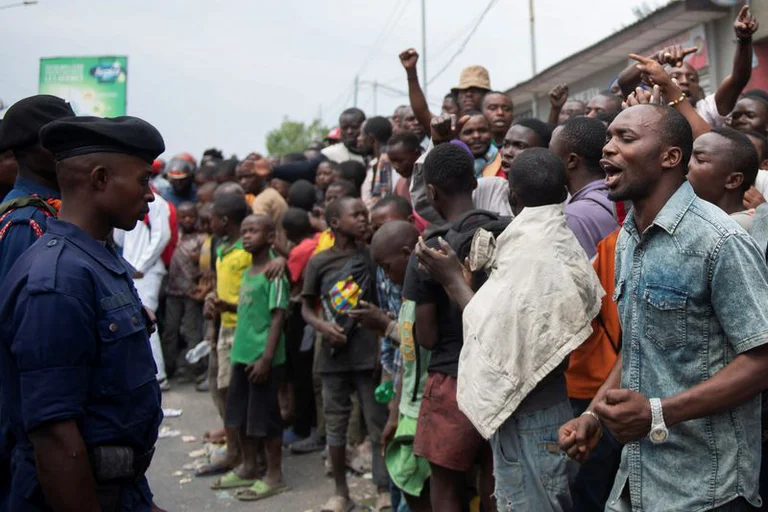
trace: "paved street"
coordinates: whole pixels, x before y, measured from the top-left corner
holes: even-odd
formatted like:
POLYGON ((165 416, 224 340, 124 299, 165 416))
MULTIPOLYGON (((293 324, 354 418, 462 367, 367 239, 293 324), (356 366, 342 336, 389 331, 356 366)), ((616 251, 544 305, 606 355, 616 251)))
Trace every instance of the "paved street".
MULTIPOLYGON (((232 491, 213 491, 208 488, 215 478, 194 478, 193 469, 183 469, 196 461, 188 453, 204 448, 201 439, 204 432, 217 426, 219 420, 209 394, 196 392, 191 384, 174 384, 174 388, 163 395, 163 407, 183 409, 183 416, 176 418, 166 418, 162 426, 180 432, 180 436, 158 439, 156 457, 149 472, 149 479, 157 504, 169 512, 223 510, 258 512, 317 512, 331 494, 333 487, 331 479, 325 475, 321 453, 293 457, 288 450, 284 450, 284 473, 291 490, 260 502, 250 503, 239 502, 232 491), (197 441, 184 443, 181 436, 194 436, 197 441)), ((353 497, 357 503, 370 500, 374 493, 371 481, 352 476, 349 481, 353 497)), ((363 506, 358 506, 355 511, 368 510, 363 506)))

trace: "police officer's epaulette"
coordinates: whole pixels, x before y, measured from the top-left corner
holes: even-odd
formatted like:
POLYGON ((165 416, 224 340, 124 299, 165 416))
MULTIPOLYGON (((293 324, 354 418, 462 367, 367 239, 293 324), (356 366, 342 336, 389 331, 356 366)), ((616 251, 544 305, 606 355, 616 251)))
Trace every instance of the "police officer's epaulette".
POLYGON ((52 291, 56 289, 56 280, 58 265, 65 243, 63 239, 53 237, 46 241, 47 236, 39 242, 44 246, 36 250, 34 256, 34 261, 31 263, 27 280, 27 288, 30 293, 40 293, 52 291))

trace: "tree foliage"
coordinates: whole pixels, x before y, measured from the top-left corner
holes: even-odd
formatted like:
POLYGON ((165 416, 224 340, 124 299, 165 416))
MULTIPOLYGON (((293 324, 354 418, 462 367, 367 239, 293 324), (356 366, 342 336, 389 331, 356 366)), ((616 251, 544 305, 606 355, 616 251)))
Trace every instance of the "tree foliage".
POLYGON ((266 137, 266 146, 269 154, 281 156, 293 152, 303 152, 311 142, 321 140, 328 132, 328 128, 322 125, 322 120, 316 119, 308 125, 302 122, 293 121, 285 117, 279 128, 271 130, 266 137))

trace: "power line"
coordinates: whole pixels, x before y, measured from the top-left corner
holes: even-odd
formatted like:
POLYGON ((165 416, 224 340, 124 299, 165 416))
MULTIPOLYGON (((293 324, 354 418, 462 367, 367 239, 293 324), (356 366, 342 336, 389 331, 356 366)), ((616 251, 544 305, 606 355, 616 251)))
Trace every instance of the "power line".
POLYGON ((402 17, 410 0, 398 0, 398 2, 392 10, 379 35, 370 46, 368 53, 356 74, 361 74, 378 50, 380 50, 382 44, 391 33, 394 28, 402 17))
POLYGON ((458 56, 462 53, 487 14, 498 1, 499 0, 490 0, 483 12, 481 14, 477 22, 462 43, 458 50, 452 55, 448 61, 432 78, 428 80, 427 84, 430 84, 436 80, 440 75, 446 71, 458 56))

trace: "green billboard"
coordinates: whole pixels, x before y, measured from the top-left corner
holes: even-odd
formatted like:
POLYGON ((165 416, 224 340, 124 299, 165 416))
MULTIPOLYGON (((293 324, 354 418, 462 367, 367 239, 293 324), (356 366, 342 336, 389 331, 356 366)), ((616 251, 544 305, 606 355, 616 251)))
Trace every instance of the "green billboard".
POLYGON ((102 56, 100 57, 69 57, 41 58, 40 64, 39 93, 57 96, 67 100, 78 115, 90 115, 104 117, 114 117, 126 115, 127 57, 102 56))

